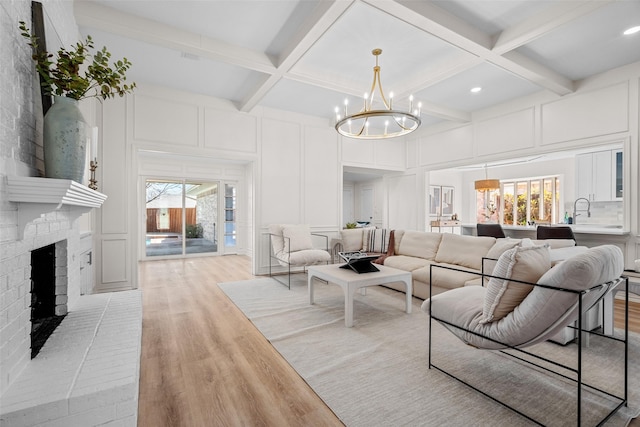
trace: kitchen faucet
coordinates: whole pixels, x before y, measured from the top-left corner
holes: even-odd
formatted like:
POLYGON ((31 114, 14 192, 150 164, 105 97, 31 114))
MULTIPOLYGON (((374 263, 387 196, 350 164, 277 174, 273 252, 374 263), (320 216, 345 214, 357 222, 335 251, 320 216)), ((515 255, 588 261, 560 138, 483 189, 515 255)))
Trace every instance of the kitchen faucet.
POLYGON ((586 211, 587 213, 587 217, 591 217, 590 208, 590 201, 586 198, 583 197, 579 198, 574 201, 573 212, 573 223, 575 224, 577 223, 576 218, 579 214, 577 208, 577 203, 581 200, 583 200, 587 202, 587 207, 586 211))

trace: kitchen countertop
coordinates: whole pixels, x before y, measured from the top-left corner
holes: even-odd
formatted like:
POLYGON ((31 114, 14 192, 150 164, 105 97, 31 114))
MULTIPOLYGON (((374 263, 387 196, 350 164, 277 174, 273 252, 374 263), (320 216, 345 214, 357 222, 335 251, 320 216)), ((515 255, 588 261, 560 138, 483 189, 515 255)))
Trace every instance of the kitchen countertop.
MULTIPOLYGON (((571 224, 567 226, 570 226, 575 234, 590 234, 613 235, 621 236, 629 234, 629 231, 625 231, 621 226, 590 224, 571 224)), ((504 225, 501 227, 505 230, 522 231, 535 231, 537 226, 522 226, 504 225)), ((472 228, 475 230, 477 224, 462 224, 462 228, 472 228)), ((557 224, 564 226, 567 224, 557 224)))

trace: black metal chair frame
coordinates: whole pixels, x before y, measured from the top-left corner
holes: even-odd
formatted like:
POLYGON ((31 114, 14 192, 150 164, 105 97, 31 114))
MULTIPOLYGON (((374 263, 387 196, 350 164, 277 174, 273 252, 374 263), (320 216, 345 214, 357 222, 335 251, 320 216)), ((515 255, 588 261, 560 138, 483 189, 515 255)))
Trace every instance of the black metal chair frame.
MULTIPOLYGON (((272 278, 290 289, 291 287, 291 276, 292 272, 291 267, 291 263, 287 261, 281 259, 276 256, 273 251, 273 244, 272 240, 275 235, 273 233, 269 233, 269 252, 270 256, 269 263, 269 277, 272 278), (272 272, 272 265, 274 259, 279 263, 284 261, 287 265, 287 274, 288 278, 287 283, 279 279, 277 273, 275 276, 272 272)), ((329 252, 328 243, 328 236, 322 234, 316 233, 309 233, 313 236, 317 236, 325 238, 325 251, 329 252)), ((282 236, 285 241, 285 247, 290 247, 290 238, 282 236)), ((306 264, 301 268, 303 268, 302 273, 306 274, 306 264)), ((287 257, 287 259, 290 259, 290 251, 287 257)))
MULTIPOLYGON (((434 317, 431 313, 431 300, 429 308, 429 352, 428 359, 429 369, 433 368, 443 373, 531 421, 539 425, 544 425, 528 415, 469 383, 440 367, 432 363, 432 321, 435 320, 441 323, 472 334, 501 345, 511 350, 564 369, 572 373, 575 377, 570 376, 546 367, 503 350, 496 350, 484 349, 484 351, 498 351, 506 355, 562 377, 576 383, 577 393, 577 426, 581 426, 582 389, 585 387, 607 396, 619 403, 596 425, 601 426, 622 407, 628 405, 628 279, 625 275, 613 281, 596 285, 589 289, 579 291, 509 279, 511 281, 575 294, 578 299, 578 315, 577 326, 567 326, 577 331, 577 369, 553 360, 496 340, 447 321, 434 317), (594 334, 615 341, 624 342, 624 396, 616 395, 584 382, 582 378, 582 356, 584 341, 583 334, 594 334), (595 291, 604 286, 613 289, 622 282, 626 283, 624 318, 624 339, 614 337, 598 332, 583 329, 583 314, 591 307, 583 308, 583 298, 587 293, 595 291)), ((430 268, 430 282, 432 284, 433 268, 441 268, 472 273, 475 272, 449 267, 432 264, 430 268)), ((485 277, 506 278, 484 274, 484 261, 490 258, 483 258, 482 273, 482 282, 484 287, 485 277)), ((430 296, 433 288, 430 283, 430 296)), ((601 298, 593 304, 599 302, 601 298)))

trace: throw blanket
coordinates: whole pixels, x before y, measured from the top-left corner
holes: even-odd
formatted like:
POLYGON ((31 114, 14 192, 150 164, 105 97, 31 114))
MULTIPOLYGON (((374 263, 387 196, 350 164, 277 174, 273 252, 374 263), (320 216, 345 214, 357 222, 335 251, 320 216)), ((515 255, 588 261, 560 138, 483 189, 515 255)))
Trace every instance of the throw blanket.
POLYGON ((395 251, 394 250, 395 247, 394 230, 390 231, 388 248, 386 254, 380 256, 380 257, 373 261, 375 263, 380 264, 384 264, 385 259, 390 256, 394 255, 395 251))

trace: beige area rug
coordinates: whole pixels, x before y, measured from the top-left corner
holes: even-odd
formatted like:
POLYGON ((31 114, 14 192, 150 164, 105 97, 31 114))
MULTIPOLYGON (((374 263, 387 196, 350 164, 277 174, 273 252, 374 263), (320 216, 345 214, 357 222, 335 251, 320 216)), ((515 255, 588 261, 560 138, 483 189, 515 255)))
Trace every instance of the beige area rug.
MULTIPOLYGON (((368 288, 366 295, 355 294, 354 328, 344 327, 344 298, 340 287, 319 282, 315 287, 315 305, 309 305, 305 275, 297 275, 290 290, 270 278, 220 284, 221 288, 347 426, 527 426, 533 423, 434 369, 428 369, 428 316, 420 310, 421 301, 414 298, 412 315, 404 312, 404 294, 381 287, 368 288)), ((463 344, 443 327, 434 322, 432 362, 499 396, 546 426, 576 426, 576 387, 570 383, 499 353, 474 349, 463 344)), ((584 364, 590 372, 585 379, 618 394, 622 393, 622 362, 613 354, 620 354, 621 345, 612 345, 597 336, 591 339, 584 364)), ((607 422, 606 426, 625 426, 640 409, 640 338, 635 334, 630 341, 629 407, 623 408, 607 422)), ((615 405, 588 391, 583 391, 582 426, 591 426, 615 405)), ((536 352, 575 361, 576 347, 545 343, 534 347, 536 352)))

